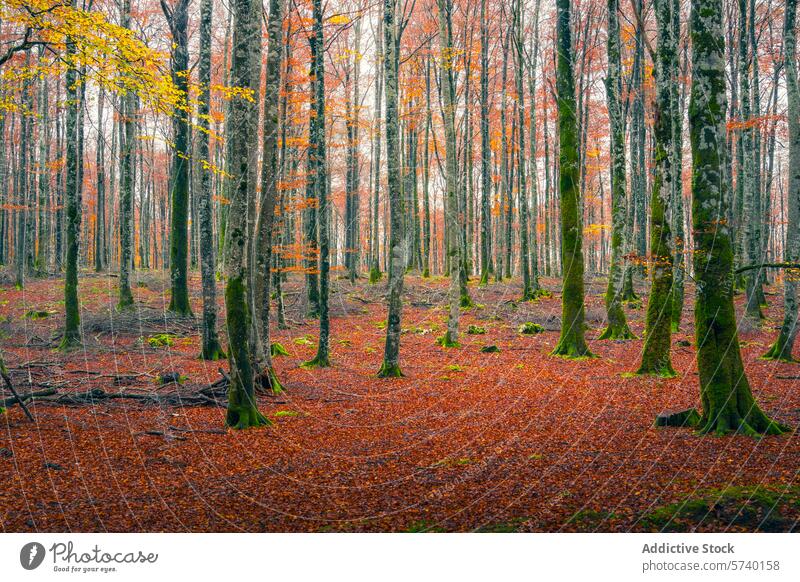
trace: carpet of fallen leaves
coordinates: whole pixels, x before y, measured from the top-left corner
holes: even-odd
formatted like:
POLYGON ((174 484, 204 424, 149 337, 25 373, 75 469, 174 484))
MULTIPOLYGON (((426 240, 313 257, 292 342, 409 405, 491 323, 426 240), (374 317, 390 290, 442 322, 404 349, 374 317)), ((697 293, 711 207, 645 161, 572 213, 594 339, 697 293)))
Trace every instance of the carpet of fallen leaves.
MULTIPOLYGON (((561 326, 558 280, 542 280, 554 296, 518 305, 519 281, 470 288, 476 307, 463 311, 462 330, 473 324, 486 332, 461 336, 461 348, 443 349, 434 342, 446 327, 446 280, 407 277, 402 344, 403 379, 376 379, 382 357, 385 322, 385 282, 372 286, 335 278, 332 299, 332 368, 307 370, 299 366, 315 354, 318 322, 305 319, 304 292, 298 275, 285 285, 289 329, 272 334, 291 354, 274 360, 287 392, 277 397, 260 396, 259 407, 275 424, 267 429, 238 432, 224 430, 224 408, 212 406, 163 406, 119 399, 78 406, 32 403, 36 424, 30 423, 17 405, 0 417, 0 523, 3 531, 634 531, 652 529, 642 518, 647 512, 699 492, 733 486, 796 487, 800 460, 800 441, 795 433, 758 440, 742 436, 700 437, 688 429, 655 429, 652 423, 657 412, 699 406, 691 307, 693 290, 688 288, 683 327, 673 338, 673 360, 678 379, 630 377, 637 367, 642 341, 595 341, 603 327, 602 277, 591 281, 587 289, 587 334, 597 358, 573 362, 549 356, 561 326), (521 335, 518 327, 527 320, 544 326, 543 334, 521 335), (499 353, 481 353, 486 345, 497 345, 499 353)), ((183 389, 196 390, 218 380, 227 362, 201 362, 196 321, 176 320, 165 313, 169 291, 164 275, 140 271, 135 274, 135 312, 116 313, 116 277, 83 273, 80 282, 85 349, 66 354, 54 350, 63 320, 63 284, 60 279, 30 280, 22 291, 5 281, 0 288, 0 330, 6 362, 21 393, 55 386, 59 393, 101 388, 107 391, 162 391, 155 379, 164 371, 184 375, 183 389), (151 346, 148 337, 173 332, 172 345, 151 346)), ((770 305, 763 327, 741 329, 741 340, 748 374, 759 403, 774 418, 795 428, 800 422, 800 365, 760 361, 782 318, 782 293, 778 285, 767 288, 770 305)), ((632 328, 641 338, 644 308, 627 308, 632 328)), ((697 528, 735 531, 741 526, 708 520, 697 528)), ((199 279, 192 279, 193 307, 200 314, 199 279)))

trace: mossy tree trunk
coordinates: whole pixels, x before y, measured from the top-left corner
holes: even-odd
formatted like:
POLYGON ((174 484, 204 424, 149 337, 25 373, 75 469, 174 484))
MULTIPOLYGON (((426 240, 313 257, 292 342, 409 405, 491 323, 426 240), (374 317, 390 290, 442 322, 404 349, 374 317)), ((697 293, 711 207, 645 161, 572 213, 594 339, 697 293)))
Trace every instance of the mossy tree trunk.
POLYGON ((625 247, 626 203, 625 185, 626 179, 624 129, 620 96, 621 85, 620 72, 620 34, 618 13, 620 0, 608 0, 607 8, 608 18, 607 52, 608 56, 608 73, 606 81, 606 91, 609 116, 610 135, 612 223, 610 268, 605 300, 608 324, 598 339, 630 339, 634 337, 628 326, 622 302, 622 296, 625 267, 623 256, 625 247))
POLYGON ((330 367, 329 352, 330 321, 329 316, 329 274, 330 270, 329 237, 328 173, 326 149, 324 55, 323 14, 321 0, 313 0, 313 27, 310 39, 312 46, 312 74, 315 80, 312 101, 314 113, 311 119, 309 155, 313 156, 313 179, 318 203, 319 253, 319 309, 320 331, 317 354, 307 365, 322 367, 330 367))
MULTIPOLYGON (((787 0, 785 11, 784 38, 784 70, 786 75, 789 135, 788 220, 785 247, 784 261, 788 263, 800 263, 800 87, 798 83, 796 52, 796 26, 797 0, 787 0)), ((800 275, 797 271, 786 271, 784 279, 784 317, 778 337, 764 358, 786 361, 794 361, 792 353, 798 330, 798 319, 797 280, 800 275)))
POLYGON ((445 138, 445 208, 446 234, 445 241, 450 268, 449 307, 446 333, 439 343, 446 347, 457 346, 460 316, 462 251, 460 227, 458 219, 457 178, 457 156, 456 149, 454 67, 452 35, 452 0, 437 0, 438 14, 441 74, 442 110, 445 138))
POLYGON ((535 0, 533 16, 533 33, 527 66, 528 70, 529 116, 529 141, 530 145, 529 168, 531 196, 529 233, 530 257, 531 265, 530 284, 533 296, 540 296, 542 292, 539 279, 540 266, 539 261, 538 222, 539 186, 537 156, 537 86, 536 63, 539 52, 540 39, 539 30, 541 0, 535 0))
MULTIPOLYGON (((755 208, 757 192, 755 190, 755 167, 754 130, 751 123, 750 72, 751 59, 749 53, 749 41, 747 12, 748 0, 738 0, 739 12, 739 69, 740 121, 741 127, 739 148, 741 162, 738 179, 741 184, 742 209, 740 237, 742 238, 741 246, 746 264, 753 264, 760 261, 757 250, 758 228, 755 208)), ((760 321, 763 317, 756 295, 756 287, 760 275, 757 269, 745 274, 746 314, 754 320, 760 321)))
POLYGON ((379 222, 380 181, 381 175, 381 119, 382 99, 384 91, 385 57, 383 50, 383 35, 380 30, 376 35, 376 75, 374 108, 373 149, 373 162, 371 170, 372 178, 372 214, 371 218, 370 263, 369 283, 374 284, 382 278, 380 267, 379 222))
POLYGON ((480 90, 480 105, 481 115, 480 120, 481 142, 481 236, 480 240, 481 248, 481 274, 480 285, 487 285, 493 271, 492 250, 491 187, 492 189, 491 150, 489 128, 489 81, 488 62, 489 28, 487 10, 487 0, 481 0, 480 26, 481 32, 480 90))
MULTIPOLYGON (((671 90, 672 108, 672 128, 673 132, 672 145, 672 218, 674 241, 672 306, 672 331, 677 332, 680 326, 685 299, 685 229, 684 225, 685 215, 682 174, 683 166, 683 120, 686 92, 686 84, 680 82, 681 76, 680 59, 677 55, 673 62, 671 90)), ((672 0, 672 34, 676 44, 676 55, 680 53, 680 18, 681 4, 680 0, 672 0)), ((684 66, 686 66, 686 53, 684 48, 684 66)))
POLYGON ((529 215, 525 157, 525 106, 523 80, 525 65, 524 67, 523 8, 521 0, 516 0, 513 11, 513 20, 515 51, 515 77, 518 120, 517 177, 517 189, 519 200, 520 259, 522 271, 523 285, 522 301, 528 301, 534 299, 535 295, 531 279, 529 237, 529 215))
POLYGON ((560 178, 559 184, 561 219, 561 241, 563 272, 562 303, 562 324, 560 338, 551 355, 573 358, 591 356, 585 337, 584 282, 584 261, 582 249, 582 234, 578 212, 579 163, 574 76, 570 0, 557 0, 557 94, 559 129, 559 150, 560 178))
POLYGON ((430 187, 430 154, 429 147, 432 128, 431 91, 431 69, 430 58, 426 58, 425 70, 426 96, 426 109, 425 134, 423 152, 423 200, 424 214, 423 237, 423 263, 422 278, 430 277, 431 267, 431 220, 430 187))
MULTIPOLYGON (((59 349, 70 349, 81 345, 80 310, 78 291, 78 259, 81 218, 81 207, 79 178, 80 174, 79 166, 83 163, 79 155, 77 133, 79 126, 78 70, 71 64, 76 57, 76 47, 74 43, 67 43, 67 57, 66 86, 67 98, 65 131, 66 161, 66 174, 65 195, 66 217, 65 232, 66 236, 65 287, 65 326, 59 349)), ((71 7, 76 8, 76 0, 72 0, 71 7)))
POLYGON ((101 86, 98 96, 97 127, 96 166, 97 178, 96 195, 97 193, 95 231, 95 252, 94 263, 96 272, 102 272, 106 266, 106 223, 105 152, 104 115, 105 91, 101 86))
POLYGON ((655 164, 651 197, 650 258, 651 284, 647 307, 645 325, 645 338, 640 366, 637 373, 671 377, 675 375, 670 356, 671 349, 673 261, 670 221, 668 213, 671 204, 673 173, 671 165, 672 153, 672 90, 674 61, 677 57, 676 41, 672 33, 672 0, 656 0, 655 9, 657 24, 657 49, 655 75, 656 96, 654 129, 655 145, 654 160, 655 164))
MULTIPOLYGON (((647 174, 645 148, 646 139, 645 100, 645 44, 643 27, 637 23, 634 40, 634 55, 632 77, 632 93, 630 144, 631 170, 631 227, 632 239, 631 252, 636 255, 637 261, 631 265, 632 269, 629 274, 630 285, 626 284, 625 299, 635 299, 633 288, 633 271, 643 274, 647 248, 647 227, 646 208, 647 174)), ((634 0, 635 9, 639 14, 643 13, 643 0, 634 0)))
POLYGON ((695 315, 697 355, 703 416, 700 423, 701 431, 721 434, 739 432, 752 435, 782 433, 786 428, 771 420, 754 401, 742 362, 733 299, 733 255, 730 228, 726 220, 727 183, 722 180, 726 133, 725 119, 726 101, 724 58, 725 43, 722 31, 722 0, 693 0, 690 27, 692 47, 692 82, 689 115, 693 164, 692 189, 692 216, 695 245, 694 260, 696 287, 695 315))
MULTIPOLYGON (((130 277, 133 255, 133 206, 135 135, 135 96, 129 92, 122 95, 120 99, 122 123, 120 134, 120 180, 119 209, 119 233, 120 247, 119 264, 120 268, 119 281, 119 297, 117 308, 122 309, 133 306, 133 298, 130 286, 130 277)), ((131 17, 131 0, 125 0, 122 15, 122 26, 130 29, 131 17)))
POLYGON ((254 261, 255 309, 260 330, 259 339, 261 343, 258 355, 261 359, 259 363, 260 384, 269 387, 273 393, 280 393, 282 388, 272 364, 269 322, 270 318, 272 251, 275 210, 278 199, 278 152, 280 85, 280 74, 283 40, 283 0, 270 0, 268 26, 268 45, 265 69, 265 81, 261 178, 261 195, 256 232, 257 240, 254 261))
POLYGON ((399 34, 398 27, 395 21, 396 0, 384 0, 383 25, 384 65, 386 105, 385 117, 387 161, 387 178, 390 218, 390 250, 388 292, 389 290, 386 335, 383 363, 378 373, 378 377, 401 377, 402 373, 399 364, 399 355, 401 326, 403 281, 405 269, 403 247, 403 206, 400 170, 400 156, 398 102, 399 34))
POLYGON ((496 281, 500 281, 505 276, 510 276, 505 253, 506 240, 505 231, 508 225, 504 224, 507 214, 506 209, 510 204, 510 193, 508 144, 506 114, 507 116, 507 78, 509 42, 509 34, 506 30, 505 34, 501 32, 501 43, 503 50, 500 105, 501 140, 499 194, 499 208, 497 240, 496 281))
POLYGON ((359 149, 360 145, 360 68, 361 17, 355 24, 355 36, 352 57, 348 57, 348 62, 345 69, 347 91, 348 95, 347 100, 346 130, 347 136, 346 215, 345 219, 346 237, 345 259, 350 281, 354 283, 357 277, 360 260, 360 197, 359 193, 360 171, 359 149))
POLYGON ((161 6, 168 23, 172 38, 172 48, 171 61, 173 83, 180 94, 180 102, 175 108, 172 116, 173 136, 174 141, 170 180, 171 196, 170 257, 171 297, 168 310, 181 315, 191 315, 191 310, 188 293, 188 245, 189 177, 190 148, 189 127, 189 58, 188 35, 189 0, 178 0, 171 7, 166 0, 161 0, 161 6))
MULTIPOLYGON (((226 420, 228 426, 239 429, 265 425, 270 423, 257 409, 254 392, 254 376, 250 350, 251 320, 248 303, 247 222, 248 195, 254 175, 253 169, 257 161, 256 136, 251 134, 256 128, 251 122, 256 104, 248 99, 235 98, 230 103, 229 138, 230 167, 232 184, 224 247, 225 251, 224 267, 227 280, 225 293, 226 319, 229 346, 228 350, 231 382, 229 387, 226 420)), ((233 34, 230 82, 237 87, 251 87, 255 84, 253 79, 260 67, 260 45, 253 40, 260 34, 260 15, 261 3, 254 0, 234 0, 233 5, 233 34)))
MULTIPOLYGON (((219 341, 217 329, 216 280, 216 251, 213 238, 212 191, 212 173, 201 166, 199 180, 200 189, 198 199, 200 224, 199 235, 203 306, 201 358, 208 360, 216 360, 225 357, 219 341)), ((198 109, 198 124, 201 129, 198 133, 197 153, 200 164, 211 163, 209 141, 210 122, 209 118, 210 108, 211 65, 213 0, 201 0, 199 79, 201 93, 198 109)))

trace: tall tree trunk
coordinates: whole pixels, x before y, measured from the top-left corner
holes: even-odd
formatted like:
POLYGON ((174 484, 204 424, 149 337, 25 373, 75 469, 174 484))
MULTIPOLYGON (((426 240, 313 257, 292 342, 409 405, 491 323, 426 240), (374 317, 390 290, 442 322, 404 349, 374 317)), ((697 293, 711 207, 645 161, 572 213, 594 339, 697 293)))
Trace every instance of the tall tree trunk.
POLYGON ((313 0, 313 27, 311 39, 312 47, 312 74, 315 80, 312 101, 314 112, 312 118, 309 151, 313 158, 314 184, 318 203, 319 253, 319 304, 320 334, 316 356, 305 366, 324 367, 330 366, 329 351, 330 320, 329 315, 329 274, 330 266, 329 235, 330 209, 328 203, 328 176, 326 144, 324 59, 323 13, 321 0, 313 0))
POLYGON ((97 188, 95 235, 95 272, 101 272, 105 269, 106 221, 106 215, 105 208, 106 204, 105 183, 105 156, 104 111, 105 93, 102 86, 98 96, 97 123, 97 141, 96 154, 97 188))
POLYGON ((481 138, 481 275, 480 284, 485 285, 489 283, 489 278, 493 271, 492 248, 491 193, 491 151, 489 131, 489 97, 488 48, 489 40, 487 6, 488 0, 481 0, 481 14, 480 18, 481 38, 480 106, 481 112, 480 122, 481 138))
MULTIPOLYGON (((679 330, 684 303, 684 273, 686 265, 685 258, 685 213, 683 195, 683 121, 686 90, 686 84, 681 82, 681 72, 680 59, 676 56, 672 73, 672 106, 673 114, 672 163, 672 197, 673 215, 672 219, 675 243, 673 269, 672 312, 672 329, 674 333, 679 330)), ((680 39, 680 18, 681 4, 680 0, 672 0, 672 33, 676 43, 676 51, 680 51, 679 45, 680 39)), ((686 52, 684 47, 684 68, 686 65, 686 52)))
POLYGON ((509 173, 508 145, 506 115, 507 109, 507 72, 508 64, 509 36, 507 31, 500 40, 503 46, 503 61, 501 79, 501 93, 500 104, 501 108, 500 119, 501 126, 500 183, 501 188, 499 205, 497 257, 496 272, 496 280, 500 281, 505 276, 510 276, 510 268, 506 259, 507 255, 504 251, 507 244, 505 229, 511 227, 503 222, 506 216, 506 208, 510 206, 510 185, 508 177, 509 173))
POLYGON ((171 215, 170 244, 171 297, 168 309, 180 315, 192 315, 188 294, 188 220, 189 198, 189 166, 190 154, 188 101, 189 96, 188 12, 189 0, 177 0, 173 6, 168 5, 166 0, 161 0, 161 6, 170 28, 172 39, 172 50, 171 59, 173 83, 180 94, 180 101, 173 111, 172 120, 174 145, 170 181, 172 210, 171 215))
POLYGON ((386 56, 383 50, 383 38, 385 34, 383 27, 379 27, 376 35, 376 66, 375 99, 373 115, 373 161, 371 170, 373 182, 370 253, 371 251, 369 283, 374 284, 382 278, 380 267, 379 222, 379 202, 381 171, 381 118, 382 98, 384 91, 384 75, 386 64, 386 56))
MULTIPOLYGON (((38 231, 37 236, 38 240, 36 262, 36 271, 41 277, 49 273, 49 252, 50 248, 49 233, 49 208, 50 186, 50 173, 47 167, 49 163, 50 137, 49 92, 47 77, 43 76, 40 81, 39 109, 41 120, 39 131, 38 191, 38 231)), ((98 208, 100 194, 102 187, 98 180, 97 190, 98 194, 98 208)))
POLYGON ((562 263, 563 261, 562 322, 559 342, 551 354, 571 358, 591 356, 585 337, 584 282, 583 278, 584 262, 582 247, 582 235, 578 213, 579 162, 573 60, 573 50, 570 20, 570 0, 557 0, 557 88, 558 94, 560 193, 562 263))
MULTIPOLYGON (((784 40, 784 67, 786 78, 788 109, 789 141, 788 216, 784 256, 784 261, 788 263, 800 263, 800 86, 798 85, 796 28, 797 0, 787 0, 785 11, 784 40)), ((797 273, 787 272, 784 278, 784 317, 778 337, 764 357, 768 359, 787 361, 795 361, 792 354, 798 329, 797 273)))
MULTIPOLYGON (((130 285, 130 275, 133 258, 133 193, 134 187, 135 117, 136 113, 135 96, 129 92, 121 96, 121 116, 123 120, 120 130, 120 193, 119 226, 120 254, 119 297, 117 308, 122 309, 133 306, 133 297, 130 285)), ((122 20, 123 27, 131 29, 131 0, 125 0, 123 5, 122 20)))
POLYGON ((456 137, 455 122, 455 93, 453 67, 452 14, 452 0, 437 0, 441 67, 442 116, 444 121, 445 139, 445 201, 446 247, 450 265, 449 310, 446 333, 440 340, 440 344, 446 347, 457 346, 460 310, 461 276, 461 236, 458 221, 456 137))
MULTIPOLYGON (((229 213, 226 224, 224 269, 227 280, 225 293, 226 319, 229 346, 228 353, 231 373, 226 420, 226 425, 239 429, 271 424, 258 410, 255 402, 253 365, 250 347, 252 323, 247 288, 249 281, 247 255, 249 247, 247 236, 248 199, 255 174, 254 169, 257 162, 257 137, 252 120, 257 109, 257 103, 241 98, 234 98, 230 104, 229 137, 230 169, 233 173, 229 213)), ((260 66, 260 43, 253 41, 260 40, 261 3, 253 0, 234 0, 232 9, 234 18, 230 83, 236 87, 250 88, 256 85, 254 78, 260 66)))
POLYGON ((745 373, 741 356, 733 298, 733 257, 729 227, 722 218, 727 217, 725 189, 729 186, 721 180, 725 142, 725 101, 724 38, 722 32, 722 0, 692 0, 691 28, 692 54, 692 83, 689 116, 693 163, 692 192, 692 215, 695 244, 694 260, 697 289, 695 312, 697 355, 703 416, 700 422, 701 432, 722 434, 736 432, 753 435, 782 433, 787 429, 768 418, 755 403, 745 373))
POLYGON ((262 344, 259 381, 261 385, 268 386, 274 394, 280 393, 282 388, 272 364, 269 322, 270 314, 272 252, 275 211, 278 200, 278 146, 279 124, 280 83, 283 37, 283 0, 269 0, 268 45, 265 69, 265 79, 261 181, 261 197, 256 234, 258 238, 254 269, 256 313, 260 330, 260 340, 262 344))
MULTIPOLYGON (((362 22, 360 16, 355 24, 355 35, 352 60, 352 81, 348 90, 348 102, 349 112, 346 119, 347 129, 347 164, 346 193, 348 213, 346 219, 346 264, 350 281, 354 283, 358 275, 358 270, 360 259, 360 207, 359 187, 360 177, 359 141, 360 105, 360 46, 362 22)), ((350 71, 348 62, 348 77, 350 71)))
POLYGON ((672 186, 674 175, 671 164, 673 155, 672 144, 673 135, 672 120, 674 113, 672 105, 672 91, 674 64, 677 57, 676 40, 672 32, 672 0, 655 0, 655 10, 657 25, 657 50, 655 68, 656 99, 654 117, 654 169, 650 209, 651 285, 648 300, 645 324, 645 338, 640 366, 637 373, 671 377, 675 376, 670 354, 671 348, 673 265, 673 255, 669 213, 673 193, 672 186))
POLYGON ((431 92, 431 73, 430 58, 426 58, 425 67, 426 104, 425 133, 423 155, 423 196, 424 216, 423 239, 423 265, 422 275, 425 279, 430 276, 432 247, 431 242, 430 174, 430 154, 429 147, 432 128, 431 92))
POLYGON ((528 86, 530 101, 529 127, 530 153, 529 169, 532 204, 530 210, 530 234, 531 286, 533 293, 537 295, 542 295, 539 280, 540 263, 539 258, 538 228, 539 190, 537 155, 537 117, 536 113, 537 101, 537 88, 536 63, 539 52, 539 24, 541 0, 536 0, 534 10, 534 32, 528 66, 529 71, 528 86))
POLYGON ((216 280, 216 246, 213 239, 212 184, 212 173, 204 165, 211 164, 209 142, 210 120, 210 102, 213 4, 213 0, 201 0, 199 79, 201 92, 198 110, 198 124, 200 128, 198 135, 197 154, 200 162, 199 191, 198 202, 200 223, 199 228, 200 262, 202 285, 203 309, 201 357, 206 360, 216 360, 226 357, 220 344, 217 329, 216 280))
POLYGON ((534 300, 536 296, 531 283, 528 221, 529 217, 528 198, 526 179, 525 146, 525 109, 523 75, 524 77, 524 50, 522 0, 516 0, 513 17, 514 21, 514 34, 516 70, 515 76, 518 119, 517 178, 517 189, 519 200, 520 263, 521 263, 523 283, 522 301, 534 300))
MULTIPOLYGON (((80 125, 78 121, 80 102, 78 96, 78 72, 74 65, 77 48, 75 43, 69 42, 66 47, 68 64, 66 75, 67 104, 66 109, 66 190, 65 194, 66 216, 66 267, 64 291, 65 295, 65 324, 64 333, 59 348, 63 350, 71 349, 81 345, 80 312, 78 293, 78 262, 81 207, 79 177, 82 160, 79 156, 77 133, 80 125)), ((74 10, 77 6, 77 0, 72 0, 71 5, 74 10)))
POLYGON ((383 362, 378 373, 378 377, 401 377, 402 373, 399 364, 399 354, 401 327, 403 281, 405 268, 403 257, 403 213, 402 188, 400 172, 399 121, 398 108, 399 33, 395 20, 396 0, 384 0, 383 28, 384 38, 384 59, 386 110, 385 114, 388 184, 388 196, 390 211, 390 231, 389 290, 385 350, 383 362))
POLYGON ((625 267, 623 255, 625 247, 626 229, 626 192, 625 141, 620 93, 621 92, 620 33, 618 14, 619 8, 619 0, 608 0, 607 7, 608 17, 607 36, 608 73, 606 81, 606 91, 609 116, 610 138, 612 227, 611 240, 611 256, 608 281, 605 299, 608 325, 598 339, 630 339, 634 337, 628 326, 622 302, 622 296, 625 267))

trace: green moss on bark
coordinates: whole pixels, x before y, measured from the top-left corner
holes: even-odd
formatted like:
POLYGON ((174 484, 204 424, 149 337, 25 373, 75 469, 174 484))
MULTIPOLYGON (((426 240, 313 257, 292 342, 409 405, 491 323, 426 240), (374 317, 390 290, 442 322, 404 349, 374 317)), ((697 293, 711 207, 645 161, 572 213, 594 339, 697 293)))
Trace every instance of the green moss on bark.
POLYGON ((691 18, 692 82, 689 116, 692 153, 692 217, 695 247, 693 256, 696 285, 695 326, 700 393, 703 410, 699 433, 763 435, 775 435, 786 431, 787 427, 773 421, 756 404, 746 377, 742 360, 733 301, 733 251, 729 225, 718 217, 727 215, 727 184, 723 179, 723 153, 725 149, 726 82, 724 64, 724 37, 722 31, 723 12, 721 0, 695 0, 691 18))
POLYGON ((383 362, 379 371, 377 375, 380 378, 396 378, 405 377, 399 366, 400 365, 383 362))
POLYGON ((248 335, 249 317, 245 286, 241 277, 235 277, 228 280, 225 292, 226 316, 229 344, 230 377, 231 381, 228 392, 228 404, 226 416, 226 425, 235 429, 243 429, 268 425, 272 423, 257 410, 254 393, 254 375, 249 350, 249 339, 248 335))

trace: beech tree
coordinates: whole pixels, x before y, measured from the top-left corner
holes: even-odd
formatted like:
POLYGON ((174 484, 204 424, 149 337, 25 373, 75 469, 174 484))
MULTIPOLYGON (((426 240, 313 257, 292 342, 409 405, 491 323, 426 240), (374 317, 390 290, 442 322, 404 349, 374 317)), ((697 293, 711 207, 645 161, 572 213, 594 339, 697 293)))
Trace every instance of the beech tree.
MULTIPOLYGON (((201 358, 208 360, 216 360, 225 357, 218 336, 217 328, 216 281, 216 247, 213 240, 212 189, 212 174, 209 170, 201 169, 199 177, 198 201, 200 224, 200 259, 203 305, 201 358)), ((199 129, 197 147, 198 162, 204 167, 211 164, 209 141, 210 123, 211 75, 213 0, 201 0, 199 76, 199 82, 201 86, 200 102, 198 106, 198 123, 199 129)))
MULTIPOLYGON (((257 118, 257 103, 245 98, 236 98, 231 101, 229 129, 230 168, 233 173, 230 204, 225 235, 225 259, 224 266, 226 279, 225 298, 230 376, 226 422, 228 426, 239 429, 262 426, 271 422, 258 411, 255 399, 253 362, 251 358, 250 340, 252 319, 248 303, 247 286, 249 282, 248 264, 247 217, 248 196, 254 179, 258 153, 257 140, 253 118, 257 118)), ((257 77, 260 68, 260 35, 261 3, 253 0, 236 0, 233 4, 233 34, 230 79, 233 86, 247 89, 258 86, 257 77)))
MULTIPOLYGON (((788 200, 787 225, 784 258, 785 262, 797 264, 800 260, 800 85, 798 85, 796 28, 797 0, 787 0, 785 10, 785 18, 783 35, 784 43, 784 67, 787 89, 789 141, 788 200)), ((792 353, 798 329, 797 272, 787 271, 784 280, 784 318, 777 338, 764 357, 768 359, 787 361, 795 361, 792 353)))
POLYGON ((671 0, 656 0, 655 5, 657 29, 656 70, 656 94, 654 140, 654 170, 650 208, 650 259, 651 283, 647 306, 645 336, 641 362, 637 373, 671 377, 675 375, 670 356, 673 300, 672 294, 673 278, 673 254, 669 212, 673 195, 672 182, 674 175, 671 164, 674 153, 672 149, 673 129, 672 75, 675 68, 674 62, 677 57, 676 42, 673 32, 671 0))
POLYGON ((402 186, 400 178, 400 156, 398 102, 399 40, 402 34, 402 29, 395 20, 396 0, 384 0, 383 23, 383 42, 384 56, 383 65, 386 101, 385 110, 385 123, 387 166, 387 195, 389 199, 390 219, 389 249, 390 257, 388 268, 389 275, 388 288, 389 292, 386 337, 383 362, 378 373, 378 377, 399 377, 403 375, 399 365, 399 356, 401 325, 403 280, 405 269, 403 247, 403 217, 402 186))
POLYGON ((625 189, 626 177, 624 124, 622 118, 620 64, 620 40, 618 12, 619 8, 619 0, 608 0, 607 7, 607 41, 608 71, 605 83, 609 117, 610 136, 612 229, 610 266, 605 301, 608 325, 598 339, 630 339, 634 337, 628 326, 622 303, 625 266, 623 257, 626 237, 626 198, 625 189))
POLYGON ((172 118, 174 145, 174 153, 171 165, 171 208, 170 251, 171 292, 169 310, 182 315, 191 315, 188 293, 188 234, 190 143, 189 133, 190 127, 188 98, 189 76, 188 13, 190 0, 177 0, 172 6, 165 0, 160 0, 162 9, 168 23, 172 38, 172 53, 171 58, 173 83, 180 93, 184 102, 175 107, 172 118))
POLYGON ((725 90, 724 52, 725 42, 722 30, 722 0, 692 0, 690 22, 692 77, 689 117, 693 165, 692 170, 692 222, 694 234, 694 266, 697 291, 695 301, 695 333, 703 415, 699 423, 701 433, 722 433, 737 432, 752 435, 783 433, 787 428, 769 418, 755 402, 743 367, 733 300, 734 283, 732 246, 730 228, 723 219, 727 214, 727 185, 723 180, 722 159, 726 137, 725 115, 727 98, 725 90))
POLYGON ((551 355, 570 358, 592 356, 585 339, 584 280, 584 265, 581 224, 578 214, 578 189, 580 178, 580 167, 577 146, 578 140, 573 62, 574 52, 572 43, 570 2, 566 0, 557 0, 557 78, 559 137, 559 163, 560 173, 559 188, 561 219, 561 241, 563 272, 562 297, 562 317, 560 338, 551 355))
MULTIPOLYGON (((82 162, 78 149, 78 120, 80 103, 78 99, 78 72, 73 61, 78 48, 72 43, 67 43, 66 52, 68 63, 65 82, 67 94, 66 130, 66 177, 65 196, 66 210, 65 215, 66 223, 65 300, 65 326, 60 349, 70 349, 81 345, 80 310, 78 294, 78 259, 81 218, 80 183, 79 184, 80 166, 82 162)), ((77 0, 71 0, 72 9, 77 7, 77 0)))
POLYGON ((437 0, 441 65, 442 114, 445 130, 445 191, 444 195, 446 230, 446 249, 450 267, 449 307, 446 333, 438 342, 444 347, 458 347, 459 322, 461 301, 462 250, 460 230, 458 222, 457 179, 457 160, 456 147, 454 69, 452 30, 452 0, 437 0))

